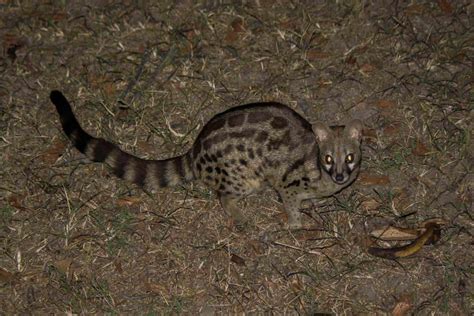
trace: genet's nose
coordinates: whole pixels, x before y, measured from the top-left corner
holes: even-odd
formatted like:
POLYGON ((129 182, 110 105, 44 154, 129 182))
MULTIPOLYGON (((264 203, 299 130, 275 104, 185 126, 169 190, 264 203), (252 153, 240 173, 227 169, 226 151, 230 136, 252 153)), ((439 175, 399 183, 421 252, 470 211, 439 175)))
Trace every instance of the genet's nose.
POLYGON ((340 181, 339 182, 343 180, 344 179, 343 174, 336 174, 336 178, 335 176, 336 181, 340 181))

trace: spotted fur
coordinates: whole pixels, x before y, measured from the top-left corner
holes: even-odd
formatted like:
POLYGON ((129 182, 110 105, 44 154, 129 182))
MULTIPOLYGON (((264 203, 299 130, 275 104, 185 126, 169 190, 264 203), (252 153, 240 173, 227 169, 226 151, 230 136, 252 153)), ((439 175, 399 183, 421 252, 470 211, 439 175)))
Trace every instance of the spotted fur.
POLYGON ((302 200, 333 195, 354 181, 358 174, 361 156, 360 147, 362 124, 356 120, 349 123, 346 127, 340 126, 331 128, 321 122, 311 125, 295 111, 284 105, 272 102, 249 104, 235 107, 215 116, 204 126, 189 151, 183 155, 165 160, 145 160, 127 153, 108 141, 94 137, 83 130, 75 117, 67 100, 60 91, 52 91, 50 97, 59 114, 63 130, 78 150, 94 161, 107 163, 116 175, 144 187, 157 188, 173 186, 193 180, 198 180, 216 192, 224 209, 230 213, 238 223, 246 222, 236 203, 243 197, 256 192, 269 185, 278 191, 289 217, 289 228, 301 228, 301 214, 299 210, 302 200))

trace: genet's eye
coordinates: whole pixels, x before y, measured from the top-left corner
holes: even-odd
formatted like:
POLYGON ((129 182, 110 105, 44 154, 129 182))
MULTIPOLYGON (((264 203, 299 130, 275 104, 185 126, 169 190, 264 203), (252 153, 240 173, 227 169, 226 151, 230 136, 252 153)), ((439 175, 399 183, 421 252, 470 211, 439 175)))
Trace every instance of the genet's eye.
POLYGON ((354 160, 354 155, 352 154, 348 154, 346 157, 346 163, 352 163, 354 160))
POLYGON ((327 155, 325 157, 325 163, 328 164, 332 164, 333 162, 333 158, 331 157, 333 156, 327 155))

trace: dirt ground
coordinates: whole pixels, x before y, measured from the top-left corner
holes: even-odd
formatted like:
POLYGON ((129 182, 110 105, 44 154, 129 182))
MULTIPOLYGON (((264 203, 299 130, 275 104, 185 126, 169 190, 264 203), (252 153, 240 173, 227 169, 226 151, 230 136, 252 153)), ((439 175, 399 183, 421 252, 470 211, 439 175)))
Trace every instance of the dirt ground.
MULTIPOLYGON (((474 5, 469 1, 211 1, 129 1, 58 1, 56 6, 44 1, 0 1, 0 160, 0 314, 85 314, 102 313, 133 314, 227 314, 231 313, 328 314, 467 315, 474 311, 473 133, 474 5), (121 148, 145 158, 167 158, 186 151, 207 119, 231 106, 258 101, 278 101, 289 105, 312 122, 322 120, 339 125, 354 117, 364 121, 363 170, 357 182, 335 197, 306 203, 305 220, 316 228, 293 232, 282 229, 286 219, 277 195, 270 190, 248 198, 242 205, 251 224, 242 231, 234 228, 212 192, 197 184, 163 190, 154 195, 111 175, 106 166, 92 163, 68 144, 48 95, 51 89, 61 89, 70 100, 79 119, 87 131, 120 144, 121 148), (410 257, 394 261, 368 255, 369 232, 389 226, 416 228, 432 217, 445 220, 440 240, 410 257)), ((377 242, 383 248, 400 243, 377 242)))

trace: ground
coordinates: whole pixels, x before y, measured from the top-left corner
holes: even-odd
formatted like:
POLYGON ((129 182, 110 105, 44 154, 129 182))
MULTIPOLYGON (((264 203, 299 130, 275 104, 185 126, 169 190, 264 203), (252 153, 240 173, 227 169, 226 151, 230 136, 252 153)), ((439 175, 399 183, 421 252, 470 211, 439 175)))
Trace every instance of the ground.
POLYGON ((205 313, 346 314, 444 314, 466 315, 474 311, 473 276, 473 158, 473 84, 474 5, 469 1, 198 1, 58 1, 55 5, 42 1, 0 1, 0 154, 2 165, 0 172, 0 309, 6 314, 116 313, 121 314, 205 313), (287 104, 312 122, 320 120, 340 125, 354 117, 364 121, 362 174, 354 184, 335 197, 306 203, 305 220, 316 228, 293 232, 283 229, 286 219, 277 195, 270 189, 241 203, 251 224, 243 230, 236 230, 211 191, 196 183, 151 194, 113 176, 105 166, 90 162, 68 143, 48 96, 51 89, 61 89, 70 100, 78 117, 87 131, 120 144, 123 149, 145 158, 166 158, 186 152, 206 120, 229 107, 250 102, 274 100, 287 104), (445 220, 440 241, 407 258, 389 261, 367 254, 369 232, 390 225, 415 228, 432 217, 445 220))

